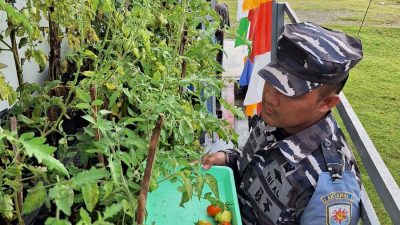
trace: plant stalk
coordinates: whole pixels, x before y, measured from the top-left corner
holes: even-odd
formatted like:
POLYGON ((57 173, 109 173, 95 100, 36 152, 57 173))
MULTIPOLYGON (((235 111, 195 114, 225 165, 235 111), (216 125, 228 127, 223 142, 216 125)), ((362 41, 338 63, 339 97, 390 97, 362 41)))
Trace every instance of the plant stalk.
MULTIPOLYGON (((90 88, 90 93, 91 99, 92 101, 96 100, 97 93, 97 89, 95 85, 91 85, 90 88)), ((103 167, 105 164, 105 162, 104 157, 102 153, 97 153, 97 157, 98 163, 102 164, 103 167)), ((92 107, 93 117, 96 122, 97 120, 97 114, 98 110, 96 105, 93 105, 92 107)), ((95 128, 95 141, 99 141, 100 139, 100 132, 99 128, 95 128)))
MULTIPOLYGON (((18 47, 16 41, 16 30, 13 28, 11 31, 10 35, 11 43, 11 48, 13 55, 14 60, 16 69, 18 82, 19 86, 22 86, 23 82, 23 72, 21 64, 19 57, 18 47)), ((9 19, 8 24, 8 26, 13 26, 9 19)))
MULTIPOLYGON (((21 183, 21 189, 15 192, 14 197, 15 204, 17 216, 18 218, 19 224, 23 225, 25 224, 21 214, 23 203, 23 186, 21 182, 21 176, 17 175, 15 179, 17 183, 21 183)), ((11 130, 14 134, 15 132, 17 136, 18 134, 17 125, 17 121, 15 116, 14 116, 10 118, 11 130)), ((14 144, 12 144, 13 151, 15 155, 16 162, 19 163, 21 159, 16 145, 14 144)))
POLYGON ((149 147, 147 161, 145 171, 143 176, 143 180, 139 197, 138 209, 137 218, 137 222, 139 225, 143 224, 145 216, 145 209, 149 187, 150 180, 156 153, 157 145, 159 141, 161 130, 161 128, 164 122, 164 115, 160 114, 157 121, 151 137, 149 147))
MULTIPOLYGON (((187 40, 187 29, 184 28, 183 33, 182 31, 182 36, 179 51, 179 55, 182 56, 183 56, 185 47, 187 40)), ((187 62, 184 58, 181 65, 182 72, 181 73, 181 78, 183 79, 186 75, 187 62)), ((180 93, 182 93, 184 89, 183 89, 182 85, 179 89, 180 91, 180 93)))
MULTIPOLYGON (((61 70, 61 65, 60 61, 61 57, 61 41, 59 34, 59 26, 57 22, 53 21, 52 17, 51 15, 54 10, 52 12, 51 7, 48 12, 49 24, 49 40, 50 44, 49 63, 49 72, 48 70, 50 80, 54 80, 59 79, 59 74, 61 70)), ((54 8, 54 4, 53 7, 54 8)))

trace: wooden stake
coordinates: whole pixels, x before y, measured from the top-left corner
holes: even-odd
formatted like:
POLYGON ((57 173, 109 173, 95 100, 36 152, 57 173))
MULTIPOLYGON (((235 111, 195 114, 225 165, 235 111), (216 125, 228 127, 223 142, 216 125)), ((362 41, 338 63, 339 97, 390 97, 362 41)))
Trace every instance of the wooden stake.
POLYGON ((160 114, 156 123, 156 125, 154 129, 153 130, 152 135, 150 141, 148 153, 147 162, 143 178, 139 199, 137 217, 137 224, 141 225, 144 221, 145 215, 145 210, 148 192, 149 190, 149 186, 152 170, 156 153, 157 145, 159 140, 162 124, 163 126, 164 120, 164 115, 160 114))
MULTIPOLYGON (((15 178, 16 182, 21 183, 21 189, 16 192, 14 196, 14 200, 15 202, 17 215, 19 223, 19 224, 23 225, 25 224, 22 218, 21 211, 22 211, 23 201, 23 186, 21 182, 21 176, 18 176, 15 178)), ((17 130, 17 121, 15 116, 14 116, 10 118, 11 131, 17 134, 18 135, 17 130)), ((14 156, 17 162, 19 163, 21 159, 19 154, 17 150, 17 146, 15 146, 14 144, 12 145, 15 156, 14 156)))
MULTIPOLYGON (((90 88, 90 93, 91 99, 92 101, 96 100, 97 92, 96 86, 95 85, 91 85, 90 88)), ((104 157, 102 153, 97 153, 97 157, 98 163, 102 164, 102 166, 105 166, 105 162, 104 157)), ((94 105, 92 107, 93 114, 92 114, 95 121, 97 120, 97 107, 98 106, 94 105)), ((99 141, 100 139, 100 133, 99 128, 95 128, 95 141, 99 141)))

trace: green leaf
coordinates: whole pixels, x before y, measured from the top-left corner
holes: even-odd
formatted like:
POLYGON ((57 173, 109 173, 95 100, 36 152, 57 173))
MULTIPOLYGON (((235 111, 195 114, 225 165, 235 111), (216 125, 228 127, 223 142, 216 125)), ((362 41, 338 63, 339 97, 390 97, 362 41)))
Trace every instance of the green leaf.
POLYGON ((53 169, 66 176, 69 177, 69 173, 61 162, 53 157, 52 155, 56 149, 55 147, 52 147, 47 144, 45 144, 46 139, 43 137, 33 137, 34 133, 25 133, 20 136, 20 141, 24 147, 25 152, 27 153, 29 157, 33 156, 37 159, 39 163, 42 163, 47 166, 51 169, 53 169))
POLYGON ((89 122, 93 124, 97 124, 93 117, 89 115, 85 115, 81 117, 83 118, 89 122))
POLYGON ((71 225, 71 223, 70 222, 66 220, 61 220, 56 218, 52 218, 50 217, 45 221, 45 225, 71 225))
POLYGON ((104 168, 97 168, 93 167, 89 170, 83 171, 75 175, 72 179, 72 181, 75 187, 79 187, 87 183, 94 183, 103 178, 109 176, 109 172, 104 168))
POLYGON ((43 51, 39 49, 36 49, 32 51, 32 56, 37 64, 39 65, 39 72, 43 72, 46 66, 47 62, 47 56, 43 51))
POLYGON ((92 212, 98 201, 99 193, 97 183, 86 183, 88 184, 84 184, 82 188, 82 192, 84 200, 86 207, 89 212, 92 212))
POLYGON ((108 115, 106 114, 111 114, 112 112, 108 110, 103 109, 99 111, 99 114, 103 116, 108 115))
POLYGON ((107 206, 104 213, 104 219, 110 218, 118 214, 122 209, 122 204, 120 203, 115 203, 110 206, 107 206))
POLYGON ((0 69, 3 69, 8 67, 8 65, 1 63, 0 64, 0 69))
POLYGON ((94 59, 98 58, 96 57, 98 56, 91 51, 86 49, 83 54, 84 54, 84 56, 94 60, 94 59))
POLYGON ((180 171, 179 174, 180 175, 182 179, 185 192, 188 194, 188 198, 191 199, 192 197, 193 188, 191 180, 187 177, 184 171, 180 171))
POLYGON ((11 220, 13 217, 13 213, 14 209, 13 204, 14 206, 13 201, 10 195, 6 194, 3 194, 3 192, 0 192, 0 206, 1 204, 0 210, 0 214, 4 215, 7 219, 11 220))
POLYGON ((79 109, 90 109, 91 108, 90 104, 89 104, 85 102, 86 103, 79 103, 75 106, 79 109))
POLYGON ((179 132, 180 134, 183 138, 185 144, 189 144, 189 143, 193 142, 194 134, 193 130, 190 125, 187 121, 188 120, 182 120, 180 124, 179 125, 179 132))
POLYGON ((245 116, 242 109, 235 106, 229 103, 225 100, 223 98, 219 98, 220 103, 222 104, 224 108, 229 110, 230 111, 234 114, 235 118, 244 119, 245 117, 245 116))
POLYGON ((86 71, 82 72, 82 74, 88 77, 91 77, 95 75, 96 74, 95 71, 86 71))
POLYGON ((49 194, 50 198, 53 199, 58 209, 65 213, 67 216, 71 215, 71 206, 73 205, 74 197, 74 192, 72 187, 64 184, 58 183, 56 186, 50 189, 49 194))
POLYGON ((121 177, 121 173, 122 169, 120 164, 114 160, 110 159, 109 165, 108 165, 111 171, 112 178, 115 184, 119 184, 120 182, 121 177))
POLYGON ((112 11, 114 7, 113 2, 112 0, 103 0, 105 1, 100 1, 102 2, 101 9, 105 12, 110 12, 112 11))
POLYGON ((78 87, 75 89, 76 95, 77 97, 84 102, 89 103, 91 102, 91 99, 89 94, 87 93, 89 92, 84 92, 83 90, 78 87))
POLYGON ((47 194, 46 196, 46 191, 44 187, 43 186, 43 182, 40 181, 35 187, 35 188, 28 190, 28 193, 24 200, 24 202, 22 210, 22 214, 27 214, 32 212, 36 209, 43 205, 43 204, 45 201, 47 194))
POLYGON ((19 49, 25 46, 28 42, 28 38, 24 37, 20 39, 18 46, 19 49))
POLYGON ((97 99, 93 101, 92 104, 94 106, 99 106, 103 104, 105 102, 103 100, 97 99))
POLYGON ((216 178, 210 174, 206 173, 208 174, 205 174, 205 181, 208 185, 213 193, 216 197, 217 198, 219 199, 219 194, 217 182, 216 178))
POLYGON ((199 200, 200 200, 202 193, 204 185, 204 178, 202 174, 197 174, 196 181, 196 186, 197 196, 199 200))
POLYGON ((114 185, 112 181, 108 181, 110 182, 105 182, 103 186, 102 184, 102 187, 104 191, 103 200, 104 200, 113 193, 114 187, 114 185))
POLYGON ((91 223, 91 218, 89 214, 88 214, 84 208, 80 208, 80 214, 81 220, 82 220, 86 223, 84 224, 90 225, 91 223))
POLYGON ((123 118, 118 122, 126 124, 131 124, 135 122, 142 122, 146 121, 146 119, 138 117, 125 117, 123 118))
POLYGON ((94 13, 95 12, 97 11, 99 4, 99 0, 92 0, 91 3, 92 1, 91 8, 94 13))
POLYGON ((5 78, 2 72, 0 70, 0 100, 8 100, 8 101, 10 105, 14 103, 16 101, 17 95, 13 88, 11 87, 5 79, 5 78))
POLYGON ((17 117, 18 121, 20 121, 28 125, 31 125, 35 123, 34 121, 27 117, 22 114, 18 114, 17 117))
POLYGON ((189 196, 187 192, 183 192, 182 195, 181 200, 179 205, 180 207, 184 207, 184 204, 190 200, 189 196))

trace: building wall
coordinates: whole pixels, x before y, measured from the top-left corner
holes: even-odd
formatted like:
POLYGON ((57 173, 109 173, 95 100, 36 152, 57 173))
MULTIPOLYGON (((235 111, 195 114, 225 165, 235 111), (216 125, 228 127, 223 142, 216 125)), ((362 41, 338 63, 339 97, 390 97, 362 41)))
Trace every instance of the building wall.
MULTIPOLYGON (((8 67, 1 70, 9 84, 15 89, 18 88, 18 82, 16 74, 15 65, 12 52, 8 51, 0 51, 0 62, 4 64, 8 65, 8 67)), ((30 83, 34 82, 38 83, 42 83, 47 80, 48 68, 47 68, 41 73, 39 73, 39 67, 33 60, 30 62, 26 60, 23 66, 24 82, 28 82, 30 83)), ((7 27, 7 15, 4 11, 0 11, 0 31, 4 31, 7 27)), ((46 54, 49 52, 49 47, 46 41, 38 45, 46 54)), ((4 109, 9 107, 8 102, 6 101, 0 101, 0 111, 4 109)), ((23 0, 19 0, 15 5, 19 10, 25 5, 23 0)), ((24 53, 27 47, 23 47, 19 52, 20 59, 24 57, 24 53)), ((44 19, 40 24, 44 26, 48 26, 44 19)), ((7 48, 4 44, 0 42, 0 48, 7 48)), ((10 38, 6 38, 5 41, 10 44, 11 44, 10 38)), ((17 38, 17 43, 19 42, 19 38, 17 38)))

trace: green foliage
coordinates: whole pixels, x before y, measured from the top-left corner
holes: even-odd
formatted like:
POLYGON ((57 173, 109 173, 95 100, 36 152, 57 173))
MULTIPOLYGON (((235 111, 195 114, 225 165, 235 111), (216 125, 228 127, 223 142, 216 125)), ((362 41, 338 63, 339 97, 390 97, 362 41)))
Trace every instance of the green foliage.
POLYGON ((42 137, 34 137, 34 133, 25 133, 20 136, 20 141, 24 148, 28 156, 32 157, 33 155, 37 159, 40 164, 42 162, 51 169, 57 170, 57 171, 66 176, 70 176, 68 172, 62 163, 53 157, 52 156, 52 155, 56 149, 55 147, 52 147, 44 143, 46 139, 42 137))
POLYGON ((5 0, 0 0, 0 10, 4 10, 7 14, 8 17, 11 21, 12 25, 16 26, 21 25, 23 25, 22 26, 28 34, 30 36, 34 35, 33 34, 33 28, 31 24, 28 19, 11 5, 5 2, 5 0))
POLYGON ((46 199, 47 195, 45 188, 43 186, 43 182, 39 182, 33 189, 29 190, 27 195, 25 198, 23 206, 22 211, 23 214, 27 214, 32 212, 36 209, 42 206, 46 199))
MULTIPOLYGON (((5 80, 5 78, 2 72, 0 70, 0 100, 8 100, 8 103, 11 104, 15 102, 16 98, 17 98, 16 93, 13 89, 5 80)), ((0 69, 5 68, 5 64, 1 64, 0 62, 0 69)))
MULTIPOLYGON (((215 132, 225 140, 237 138, 227 121, 218 119, 208 112, 205 102, 210 96, 219 95, 224 83, 217 75, 223 68, 214 60, 219 47, 213 43, 213 35, 220 24, 209 2, 201 0, 175 2, 169 1, 134 1, 128 8, 119 1, 100 1, 96 0, 80 1, 35 1, 28 1, 19 12, 9 3, 2 4, 0 10, 5 10, 11 19, 15 17, 17 22, 10 24, 4 31, 0 29, 0 34, 10 35, 12 29, 21 38, 17 46, 26 48, 24 59, 34 59, 42 72, 47 65, 48 53, 37 48, 38 43, 49 39, 42 37, 51 34, 39 26, 40 19, 56 22, 59 37, 67 40, 69 48, 64 57, 60 59, 59 72, 56 76, 62 78, 42 84, 22 84, 17 91, 17 101, 10 110, 11 116, 16 116, 18 123, 18 134, 10 131, 10 124, 6 123, 0 130, 0 154, 4 167, 0 168, 0 184, 5 192, 1 192, 0 201, 4 206, 0 212, 1 216, 9 221, 22 220, 21 216, 44 207, 57 210, 50 215, 44 224, 134 224, 150 136, 160 113, 165 115, 152 177, 154 183, 161 176, 182 182, 182 206, 194 196, 202 199, 204 184, 210 186, 214 195, 219 197, 215 178, 198 173, 199 165, 188 165, 190 161, 200 158, 203 150, 199 143, 200 136, 207 132, 215 132), (13 200, 20 191, 26 194, 21 213, 17 209, 13 200), (207 29, 197 29, 202 23, 207 29)), ((13 99, 5 84, 0 93, 2 99, 13 99)), ((240 114, 239 110, 223 102, 224 106, 231 109, 235 114, 240 114)), ((5 80, 0 77, 0 83, 5 80)))

